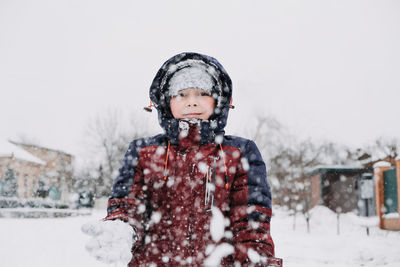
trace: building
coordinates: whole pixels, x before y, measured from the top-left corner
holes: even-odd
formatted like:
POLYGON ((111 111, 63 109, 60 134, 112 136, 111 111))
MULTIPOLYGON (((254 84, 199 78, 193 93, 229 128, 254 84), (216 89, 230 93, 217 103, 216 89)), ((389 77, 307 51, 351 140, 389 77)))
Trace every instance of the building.
POLYGON ((55 200, 66 200, 72 188, 72 171, 73 155, 61 151, 34 145, 8 141, 1 141, 0 146, 0 197, 2 194, 5 174, 9 169, 13 170, 17 183, 17 198, 49 197, 55 200))
POLYGON ((360 186, 362 178, 367 174, 371 173, 370 169, 362 167, 330 166, 318 166, 310 173, 311 187, 311 207, 318 205, 322 205, 326 206, 334 211, 341 212, 348 212, 356 210, 359 211, 360 207, 366 203, 366 207, 368 208, 368 214, 371 215, 375 213, 375 203, 373 197, 366 200, 367 202, 363 202, 361 197, 360 186))

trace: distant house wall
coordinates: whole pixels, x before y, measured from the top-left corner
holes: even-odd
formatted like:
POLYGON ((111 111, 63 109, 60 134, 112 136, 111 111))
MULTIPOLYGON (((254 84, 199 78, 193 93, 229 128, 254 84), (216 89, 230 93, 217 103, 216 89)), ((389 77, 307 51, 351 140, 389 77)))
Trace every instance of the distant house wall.
POLYGON ((318 205, 322 204, 321 193, 321 178, 319 173, 317 174, 313 174, 315 175, 311 176, 311 208, 317 205, 318 205))
POLYGON ((11 161, 11 157, 0 157, 0 180, 2 180, 4 176, 8 166, 9 166, 11 161))
POLYGON ((0 181, 2 181, 6 171, 9 168, 13 169, 17 182, 18 189, 17 190, 17 197, 22 198, 29 198, 34 196, 35 190, 42 172, 43 172, 44 166, 31 162, 18 159, 11 157, 0 157, 0 181))
POLYGON ((64 152, 37 146, 18 143, 13 142, 14 145, 18 146, 46 163, 44 166, 39 164, 10 157, 0 157, 0 180, 2 179, 8 167, 11 167, 14 171, 16 175, 18 183, 18 197, 23 198, 27 198, 34 197, 40 181, 44 182, 48 188, 51 188, 53 193, 57 191, 59 197, 64 200, 68 197, 68 193, 72 191, 72 179, 73 167, 72 169, 73 156, 64 152))

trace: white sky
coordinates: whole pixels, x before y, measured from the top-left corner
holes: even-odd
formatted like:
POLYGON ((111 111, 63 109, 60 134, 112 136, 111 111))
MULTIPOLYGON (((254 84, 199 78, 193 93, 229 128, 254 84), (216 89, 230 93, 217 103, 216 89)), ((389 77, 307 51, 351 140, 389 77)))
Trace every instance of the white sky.
POLYGON ((83 127, 89 118, 109 107, 117 107, 127 114, 133 114, 158 126, 155 112, 149 114, 143 111, 143 106, 148 105, 148 89, 157 70, 166 59, 180 52, 189 51, 204 53, 217 58, 226 68, 234 83, 234 98, 236 109, 231 112, 227 132, 232 133, 239 132, 256 113, 273 114, 299 135, 324 138, 354 146, 362 145, 381 135, 400 137, 399 108, 400 92, 400 1, 345 0, 341 1, 262 1, 204 0, 200 1, 64 0, 56 1, 0 0, 0 138, 12 138, 24 134, 40 140, 43 145, 77 154, 82 148, 83 127))

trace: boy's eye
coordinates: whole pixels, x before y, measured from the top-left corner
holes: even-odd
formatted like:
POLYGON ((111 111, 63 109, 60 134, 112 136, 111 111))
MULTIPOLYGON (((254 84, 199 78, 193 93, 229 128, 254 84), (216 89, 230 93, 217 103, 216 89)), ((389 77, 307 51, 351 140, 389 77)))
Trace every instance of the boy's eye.
POLYGON ((179 92, 178 95, 180 97, 184 97, 185 95, 185 93, 181 92, 179 92))
POLYGON ((210 94, 206 92, 202 92, 201 91, 200 96, 210 96, 210 94))

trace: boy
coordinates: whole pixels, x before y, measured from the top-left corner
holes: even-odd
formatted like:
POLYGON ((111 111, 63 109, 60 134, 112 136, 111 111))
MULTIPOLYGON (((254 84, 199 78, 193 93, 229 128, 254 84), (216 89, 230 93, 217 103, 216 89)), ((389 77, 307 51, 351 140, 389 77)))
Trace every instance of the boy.
POLYGON ((280 267, 280 260, 274 258, 274 245, 270 234, 271 200, 270 188, 267 182, 265 165, 254 142, 243 138, 225 135, 224 130, 227 120, 232 94, 232 86, 230 77, 218 61, 211 57, 195 53, 181 53, 166 61, 155 76, 150 89, 150 97, 158 112, 159 123, 166 133, 149 138, 134 140, 125 155, 122 166, 114 183, 112 194, 109 200, 106 220, 123 220, 133 227, 134 241, 131 260, 128 266, 178 266, 182 265, 203 266, 213 249, 221 243, 229 244, 233 251, 226 252, 220 264, 224 266, 238 266, 249 265, 256 261, 259 266, 267 266, 274 261, 280 267), (209 220, 219 211, 227 219, 221 237, 217 237, 209 220))

